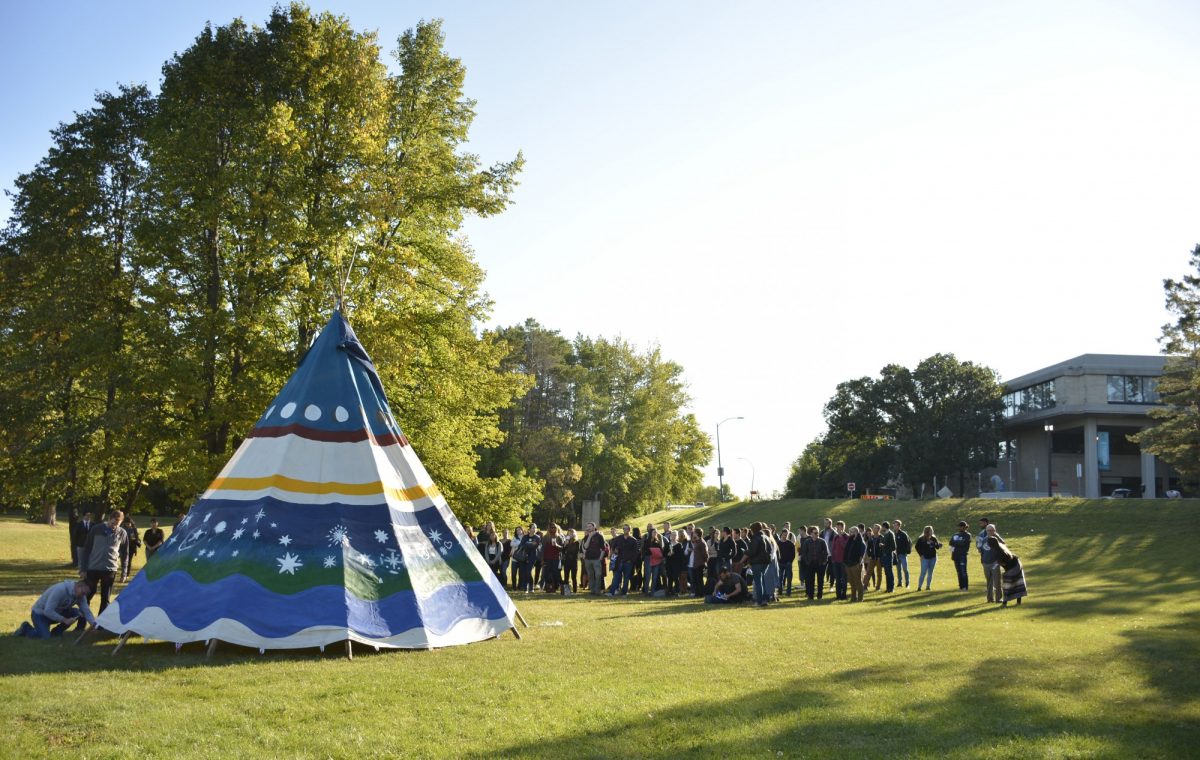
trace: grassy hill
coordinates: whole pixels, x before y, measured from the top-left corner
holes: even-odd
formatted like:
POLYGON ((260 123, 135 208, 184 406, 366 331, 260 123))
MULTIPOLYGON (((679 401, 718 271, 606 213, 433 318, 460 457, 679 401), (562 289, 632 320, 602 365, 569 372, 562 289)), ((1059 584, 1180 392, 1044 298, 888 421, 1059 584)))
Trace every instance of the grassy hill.
MULTIPOLYGON (((1200 740, 1200 501, 1079 500, 892 502, 800 501, 710 507, 650 516, 707 525, 739 525, 754 521, 812 523, 824 515, 852 522, 899 518, 915 530, 928 523, 945 539, 959 520, 991 516, 1025 564, 1031 596, 1017 609, 984 604, 977 556, 971 556, 972 592, 958 592, 948 554, 939 560, 933 592, 868 593, 865 605, 788 600, 769 608, 711 608, 689 600, 514 597, 532 627, 513 638, 430 652, 360 652, 351 663, 332 650, 266 654, 225 645, 206 663, 200 643, 183 648, 134 640, 113 658, 111 643, 77 647, 67 643, 0 638, 0 694, 4 695, 2 757, 39 757, 70 752, 89 757, 667 757, 1144 757, 1195 756, 1200 740)), ((0 622, 13 629, 46 584, 67 576, 65 530, 0 519, 0 622)))

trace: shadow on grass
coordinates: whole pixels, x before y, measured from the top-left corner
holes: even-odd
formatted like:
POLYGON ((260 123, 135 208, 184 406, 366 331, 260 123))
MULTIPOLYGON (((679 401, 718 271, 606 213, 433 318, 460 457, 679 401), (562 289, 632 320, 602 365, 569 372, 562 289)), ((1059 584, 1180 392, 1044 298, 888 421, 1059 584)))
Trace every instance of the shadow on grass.
MULTIPOLYGON (((1083 661, 1074 675, 1054 673, 1050 684, 1035 659, 1014 658, 1005 660, 982 660, 971 664, 972 676, 965 684, 914 703, 899 716, 878 720, 862 719, 862 694, 911 689, 912 681, 964 666, 958 661, 930 663, 923 669, 872 667, 837 672, 832 679, 819 675, 782 681, 776 685, 700 697, 662 709, 654 703, 605 705, 592 712, 585 731, 565 725, 546 728, 536 743, 503 735, 486 751, 463 755, 480 760, 492 757, 561 757, 565 746, 577 757, 727 757, 758 756, 816 757, 987 756, 1043 756, 1170 757, 1182 746, 1179 729, 1163 733, 1158 717, 1145 710, 1117 722, 1092 713, 1061 709, 1058 692, 1085 695, 1093 682, 1083 661), (674 730, 687 725, 690 732, 674 730)), ((1194 738, 1197 726, 1180 726, 1194 738)))

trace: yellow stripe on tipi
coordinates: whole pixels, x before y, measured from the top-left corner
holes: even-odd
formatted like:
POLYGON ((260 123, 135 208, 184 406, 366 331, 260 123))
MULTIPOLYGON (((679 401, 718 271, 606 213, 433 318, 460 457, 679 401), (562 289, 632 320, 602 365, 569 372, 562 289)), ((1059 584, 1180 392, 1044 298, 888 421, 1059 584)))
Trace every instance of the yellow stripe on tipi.
POLYGON ((439 493, 435 485, 400 488, 384 487, 381 481, 360 483, 320 482, 307 481, 276 474, 263 477, 228 477, 215 479, 209 487, 209 491, 257 491, 269 488, 304 494, 338 494, 358 496, 380 495, 385 493, 402 501, 412 501, 424 497, 432 498, 439 493))

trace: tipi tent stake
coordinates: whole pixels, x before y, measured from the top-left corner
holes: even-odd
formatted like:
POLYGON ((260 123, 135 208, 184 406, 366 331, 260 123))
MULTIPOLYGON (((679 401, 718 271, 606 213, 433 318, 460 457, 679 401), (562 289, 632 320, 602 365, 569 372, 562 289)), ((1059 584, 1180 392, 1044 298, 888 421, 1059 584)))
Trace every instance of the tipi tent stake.
POLYGON ((125 645, 127 641, 133 633, 132 631, 126 631, 121 635, 119 640, 117 644, 112 653, 114 657, 121 649, 125 645))
POLYGON ((518 640, 521 640, 521 635, 518 630, 514 625, 510 630, 518 640))
POLYGON ((93 628, 89 626, 77 637, 74 643, 76 645, 82 644, 85 639, 93 630, 93 628))
POLYGON ((346 653, 348 660, 353 660, 352 643, 350 639, 346 639, 346 653))
POLYGON ((210 659, 215 651, 218 643, 218 639, 214 638, 210 640, 210 641, 206 651, 206 659, 210 659))

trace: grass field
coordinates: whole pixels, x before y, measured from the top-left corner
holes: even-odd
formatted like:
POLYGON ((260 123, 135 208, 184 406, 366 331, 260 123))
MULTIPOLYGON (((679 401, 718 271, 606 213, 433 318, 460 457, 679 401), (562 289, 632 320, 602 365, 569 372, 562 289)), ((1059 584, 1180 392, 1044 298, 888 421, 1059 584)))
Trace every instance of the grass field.
MULTIPOLYGON (((1024 563, 1031 595, 1020 608, 985 605, 977 556, 970 557, 974 591, 960 593, 947 552, 939 558, 933 592, 916 592, 915 554, 912 588, 889 595, 869 592, 863 605, 790 599, 770 608, 707 608, 696 601, 515 596, 531 627, 515 637, 431 652, 363 651, 347 662, 340 649, 267 654, 225 645, 207 662, 202 647, 133 641, 114 657, 112 642, 90 645, 1 638, 2 757, 466 757, 1010 757, 1175 758, 1200 754, 1200 501, 863 502, 788 501, 667 513, 673 522, 736 526, 754 519, 805 524, 825 515, 853 522, 899 517, 915 534, 927 523, 945 540, 958 519, 990 515, 1024 563)), ((68 576, 65 530, 13 520, 0 519, 0 623, 11 631, 46 585, 68 576)))

